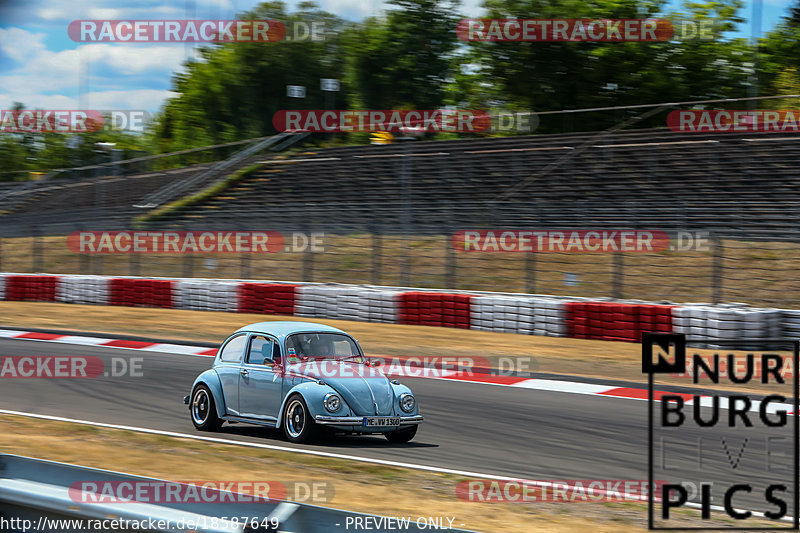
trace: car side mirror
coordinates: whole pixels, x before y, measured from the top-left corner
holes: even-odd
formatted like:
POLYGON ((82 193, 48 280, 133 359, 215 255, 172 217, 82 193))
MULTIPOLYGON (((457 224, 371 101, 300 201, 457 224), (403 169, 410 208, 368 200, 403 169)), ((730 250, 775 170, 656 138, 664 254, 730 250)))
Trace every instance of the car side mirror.
POLYGON ((263 362, 264 365, 267 366, 274 366, 275 363, 273 359, 271 358, 265 358, 263 362))

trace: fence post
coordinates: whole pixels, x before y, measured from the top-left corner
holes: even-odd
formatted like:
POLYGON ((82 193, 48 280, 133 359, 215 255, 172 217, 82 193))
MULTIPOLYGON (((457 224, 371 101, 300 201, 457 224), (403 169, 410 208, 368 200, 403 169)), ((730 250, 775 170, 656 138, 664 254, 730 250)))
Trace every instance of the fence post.
POLYGON ((536 294, 536 276, 537 258, 535 252, 530 252, 525 255, 525 291, 530 294, 536 294))
POLYGON ((371 260, 371 283, 374 285, 380 285, 381 281, 382 267, 382 236, 379 229, 373 229, 371 236, 371 245, 372 249, 371 260))
POLYGON ((140 276, 140 258, 138 254, 134 252, 130 252, 129 259, 129 276, 140 276))
POLYGON ((618 251, 613 253, 612 297, 616 299, 623 299, 623 286, 624 264, 624 257, 622 252, 618 251))
POLYGON ((42 246, 39 228, 34 228, 32 234, 32 261, 33 259, 32 269, 34 273, 43 272, 43 267, 42 246))
POLYGON ((240 279, 250 279, 250 258, 248 253, 239 252, 240 260, 240 279))
POLYGON ((722 302, 723 296, 723 252, 724 250, 722 241, 715 233, 712 237, 713 246, 712 255, 712 303, 716 305, 722 302))
POLYGON ((104 259, 103 255, 98 253, 91 256, 92 274, 95 275, 103 275, 103 265, 104 259))
POLYGON ((452 245, 452 241, 446 233, 445 238, 445 288, 450 289, 454 289, 456 284, 456 259, 454 247, 452 245))
POLYGON ((412 268, 410 255, 411 251, 410 243, 411 235, 405 234, 401 237, 404 243, 403 246, 404 254, 400 261, 400 273, 399 286, 408 287, 411 285, 411 268, 412 268))
MULTIPOLYGON (((312 250, 310 245, 308 245, 303 253, 302 264, 302 280, 305 282, 313 282, 313 277, 314 258, 312 250)), ((307 235, 311 235, 308 232, 307 235)))
POLYGON ((182 277, 189 278, 193 277, 193 256, 187 253, 183 255, 183 266, 182 277))

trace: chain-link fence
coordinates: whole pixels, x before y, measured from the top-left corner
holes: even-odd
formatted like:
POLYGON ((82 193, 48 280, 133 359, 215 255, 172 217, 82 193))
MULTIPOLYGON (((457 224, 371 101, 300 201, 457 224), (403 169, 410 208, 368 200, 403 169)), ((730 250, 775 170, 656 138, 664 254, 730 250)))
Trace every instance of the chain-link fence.
POLYGON ((646 252, 465 252, 453 246, 452 234, 411 237, 374 234, 319 234, 287 233, 284 251, 272 253, 122 253, 106 254, 74 253, 67 244, 68 236, 41 236, 0 239, 0 270, 13 272, 79 273, 84 274, 280 280, 348 283, 619 298, 682 302, 712 302, 733 301, 787 307, 800 305, 797 289, 800 283, 800 244, 719 239, 712 235, 699 249, 646 252))

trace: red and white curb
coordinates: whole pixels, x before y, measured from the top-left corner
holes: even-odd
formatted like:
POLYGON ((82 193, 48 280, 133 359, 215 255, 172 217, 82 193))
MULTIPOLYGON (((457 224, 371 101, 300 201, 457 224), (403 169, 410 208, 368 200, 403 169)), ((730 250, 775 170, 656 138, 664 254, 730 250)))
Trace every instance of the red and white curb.
MULTIPOLYGON (((419 368, 403 365, 388 368, 386 374, 395 377, 405 377, 417 379, 434 379, 504 386, 543 391, 588 395, 594 395, 621 399, 648 400, 648 390, 643 388, 620 387, 601 384, 582 383, 578 382, 491 374, 489 369, 469 372, 437 368, 419 368)), ((186 345, 86 336, 0 329, 0 338, 61 343, 112 348, 131 349, 154 352, 193 356, 214 357, 218 349, 186 345)), ((682 397, 685 405, 693 406, 696 398, 694 394, 660 391, 654 391, 654 399, 658 401, 666 394, 682 397)), ((772 415, 780 409, 791 409, 793 404, 771 402, 765 411, 772 415)), ((701 407, 712 407, 712 396, 701 396, 697 398, 700 402, 701 407)), ((725 396, 718 399, 720 409, 729 409, 729 400, 725 396)), ((752 399, 750 411, 757 411, 760 407, 760 401, 752 399)))
POLYGON ((184 345, 131 340, 72 335, 54 334, 47 333, 0 329, 0 338, 53 342, 100 347, 133 349, 156 352, 198 356, 215 356, 218 349, 212 348, 184 345))

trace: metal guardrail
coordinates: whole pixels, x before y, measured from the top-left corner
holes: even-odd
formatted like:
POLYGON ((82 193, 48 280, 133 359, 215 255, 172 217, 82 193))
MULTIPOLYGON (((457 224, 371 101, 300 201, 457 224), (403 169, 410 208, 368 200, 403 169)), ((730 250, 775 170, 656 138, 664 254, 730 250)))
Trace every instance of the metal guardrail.
POLYGON ((171 200, 181 196, 194 187, 207 181, 209 182, 221 173, 251 156, 271 146, 277 145, 277 149, 284 149, 301 138, 305 138, 308 134, 304 135, 285 132, 259 141, 237 152, 226 159, 215 164, 210 168, 187 179, 175 181, 150 194, 133 207, 149 209, 155 208, 171 200))
MULTIPOLYGON (((207 502, 201 503, 166 503, 158 504, 135 502, 109 503, 83 502, 73 485, 80 482, 91 481, 97 483, 175 483, 157 479, 8 454, 0 454, 0 531, 11 533, 36 530, 61 532, 86 531, 87 521, 115 521, 122 526, 149 521, 154 524, 160 521, 170 527, 140 528, 134 530, 167 531, 172 532, 199 531, 213 533, 263 530, 300 533, 323 533, 341 531, 359 531, 357 524, 371 524, 370 530, 374 530, 378 516, 294 502, 273 500, 263 503, 248 503, 235 493, 215 490, 226 503, 207 502), (275 524, 268 527, 251 527, 232 517, 246 517, 254 519, 250 524, 275 524)), ((403 529, 391 528, 395 531, 426 531, 427 527, 412 520, 403 529)), ((465 530, 448 529, 454 533, 469 533, 465 530)), ((117 531, 134 531, 120 526, 117 531)))

